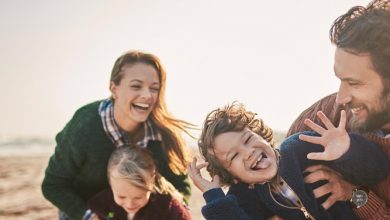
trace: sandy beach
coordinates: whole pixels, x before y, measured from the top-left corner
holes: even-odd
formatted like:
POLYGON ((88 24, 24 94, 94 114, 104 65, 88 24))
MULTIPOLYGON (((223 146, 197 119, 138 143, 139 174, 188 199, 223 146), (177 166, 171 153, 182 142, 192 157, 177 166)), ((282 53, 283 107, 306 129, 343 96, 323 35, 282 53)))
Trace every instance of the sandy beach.
MULTIPOLYGON (((57 209, 49 202, 44 198, 41 192, 40 187, 44 174, 44 171, 48 161, 49 155, 41 155, 31 154, 25 155, 21 154, 11 155, 4 155, 3 152, 0 156, 0 219, 15 220, 53 220, 58 219, 57 214, 57 209)), ((191 213, 194 220, 203 219, 200 213, 200 209, 204 203, 201 192, 194 187, 192 187, 192 196, 190 202, 191 213)))

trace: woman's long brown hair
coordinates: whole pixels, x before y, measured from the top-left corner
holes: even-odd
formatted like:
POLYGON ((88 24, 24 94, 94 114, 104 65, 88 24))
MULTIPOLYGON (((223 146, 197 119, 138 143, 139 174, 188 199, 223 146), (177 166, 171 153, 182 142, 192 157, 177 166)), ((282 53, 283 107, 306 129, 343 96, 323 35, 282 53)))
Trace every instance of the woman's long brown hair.
POLYGON ((143 63, 152 66, 157 71, 160 82, 160 90, 156 104, 149 117, 154 125, 158 128, 162 135, 163 145, 168 158, 168 165, 175 174, 185 173, 187 165, 190 160, 190 153, 180 132, 184 132, 191 137, 193 136, 187 131, 196 127, 194 125, 183 120, 174 118, 167 108, 165 100, 166 76, 166 72, 161 63, 158 57, 152 54, 145 53, 138 51, 129 51, 117 59, 112 70, 110 81, 118 85, 123 77, 123 72, 122 70, 125 65, 133 65, 137 63, 143 63))

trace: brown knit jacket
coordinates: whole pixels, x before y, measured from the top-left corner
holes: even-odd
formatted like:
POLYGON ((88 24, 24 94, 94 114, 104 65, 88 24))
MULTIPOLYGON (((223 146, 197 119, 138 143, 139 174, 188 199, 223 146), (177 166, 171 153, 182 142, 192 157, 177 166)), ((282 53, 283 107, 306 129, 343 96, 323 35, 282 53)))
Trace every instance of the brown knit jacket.
MULTIPOLYGON (((378 184, 370 189, 369 198, 368 203, 359 209, 354 209, 356 215, 361 219, 373 219, 377 220, 386 219, 390 220, 390 174, 378 184)), ((319 100, 307 109, 303 111, 293 123, 288 131, 287 136, 295 133, 301 131, 312 130, 304 124, 304 119, 309 118, 318 124, 322 124, 316 115, 319 110, 323 111, 335 125, 338 125, 340 117, 340 113, 342 106, 336 104, 336 92, 319 100)), ((385 138, 378 136, 373 133, 364 134, 364 136, 380 145, 390 159, 390 138, 385 138)), ((347 112, 347 120, 350 118, 351 114, 347 112)))

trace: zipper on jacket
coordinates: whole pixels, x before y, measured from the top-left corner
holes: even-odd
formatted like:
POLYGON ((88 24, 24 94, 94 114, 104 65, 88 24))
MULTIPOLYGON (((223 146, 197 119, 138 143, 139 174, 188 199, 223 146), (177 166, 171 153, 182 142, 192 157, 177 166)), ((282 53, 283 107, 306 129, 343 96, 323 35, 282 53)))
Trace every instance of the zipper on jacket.
POLYGON ((277 201, 274 197, 272 193, 271 187, 270 184, 266 184, 268 185, 269 192, 271 196, 271 197, 274 201, 275 202, 279 205, 286 208, 291 209, 299 209, 304 215, 306 219, 315 220, 315 219, 309 212, 303 204, 301 200, 298 195, 299 194, 296 194, 294 190, 288 185, 286 181, 285 181, 281 178, 286 184, 289 189, 295 194, 298 200, 299 206, 301 207, 293 207, 284 205, 277 201))
POLYGON ((314 219, 302 204, 302 207, 300 209, 303 213, 306 219, 314 219))

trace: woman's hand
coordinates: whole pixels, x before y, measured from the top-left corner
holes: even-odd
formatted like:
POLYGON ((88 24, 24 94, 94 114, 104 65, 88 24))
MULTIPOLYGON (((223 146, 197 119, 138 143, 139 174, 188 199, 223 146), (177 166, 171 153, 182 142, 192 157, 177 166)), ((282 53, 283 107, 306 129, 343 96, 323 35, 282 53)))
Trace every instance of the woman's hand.
POLYGON ((317 160, 323 160, 328 161, 337 159, 347 152, 350 146, 350 138, 345 128, 346 122, 346 112, 342 109, 339 125, 338 127, 335 127, 329 119, 325 115, 322 111, 317 112, 317 115, 324 124, 326 128, 323 127, 315 123, 310 119, 306 119, 304 122, 306 125, 321 135, 320 137, 309 136, 305 135, 300 135, 299 138, 304 141, 316 144, 320 144, 324 147, 324 151, 322 152, 309 153, 307 156, 308 159, 317 160))
POLYGON ((193 182, 196 187, 200 189, 203 193, 211 189, 215 188, 219 188, 221 187, 219 175, 215 175, 212 180, 213 181, 206 180, 206 179, 202 177, 200 170, 208 165, 208 163, 207 162, 196 165, 197 161, 196 157, 194 157, 192 162, 187 166, 188 173, 193 182))

